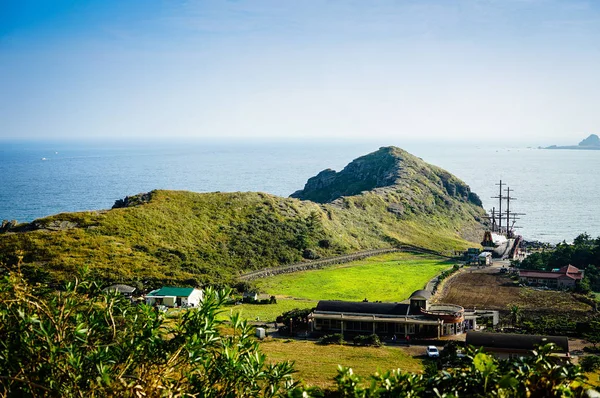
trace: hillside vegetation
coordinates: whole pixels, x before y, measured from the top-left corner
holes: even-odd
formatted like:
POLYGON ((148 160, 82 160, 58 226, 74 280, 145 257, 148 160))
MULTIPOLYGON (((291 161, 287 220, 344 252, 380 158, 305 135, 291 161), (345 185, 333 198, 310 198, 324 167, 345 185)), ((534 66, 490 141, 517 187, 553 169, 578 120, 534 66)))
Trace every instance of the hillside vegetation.
POLYGON ((481 237, 481 221, 484 211, 466 185, 452 175, 397 148, 381 148, 366 159, 360 158, 361 167, 347 166, 355 171, 354 180, 376 180, 391 184, 360 193, 356 189, 371 188, 372 182, 346 193, 353 196, 340 196, 325 204, 258 193, 200 193, 158 190, 117 201, 112 210, 59 214, 12 227, 0 235, 0 261, 10 266, 16 264, 20 255, 23 259, 22 269, 30 278, 64 282, 81 267, 86 267, 99 279, 143 284, 147 287, 168 283, 191 285, 214 284, 232 284, 241 272, 297 262, 303 260, 407 243, 441 251, 467 248, 481 237), (390 180, 376 175, 386 176, 400 170, 398 177, 390 180))

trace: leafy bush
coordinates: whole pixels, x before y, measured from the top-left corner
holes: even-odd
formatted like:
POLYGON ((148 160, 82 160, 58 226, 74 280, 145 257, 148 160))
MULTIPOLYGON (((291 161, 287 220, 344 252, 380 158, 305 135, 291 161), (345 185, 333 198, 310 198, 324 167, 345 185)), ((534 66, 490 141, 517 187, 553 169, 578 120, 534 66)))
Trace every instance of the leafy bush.
POLYGON ((335 334, 325 335, 318 340, 319 344, 327 345, 332 344, 338 344, 340 345, 345 343, 343 336, 340 332, 335 334))
POLYGON ((226 397, 237 396, 285 396, 296 386, 291 377, 293 369, 289 362, 268 364, 253 337, 254 329, 235 315, 230 318, 231 325, 227 337, 220 334, 223 322, 216 319, 230 291, 206 290, 204 300, 199 307, 185 311, 177 321, 166 320, 163 314, 146 305, 132 305, 129 300, 114 292, 102 292, 97 284, 85 280, 68 284, 64 292, 39 293, 39 287, 29 285, 17 271, 0 278, 0 396, 54 396, 58 397, 93 396, 137 397, 180 396, 226 397))
POLYGON ((445 369, 439 373, 433 365, 423 374, 406 373, 399 370, 377 373, 364 381, 349 368, 339 367, 335 379, 339 396, 346 397, 378 398, 389 397, 484 397, 492 396, 509 397, 583 397, 586 391, 581 382, 585 379, 577 365, 558 363, 551 354, 555 347, 550 344, 535 351, 533 356, 510 361, 500 361, 481 351, 469 350, 467 357, 461 366, 445 369))
POLYGON ((369 346, 380 347, 382 344, 378 335, 374 334, 370 334, 372 335, 361 335, 355 336, 353 340, 355 345, 364 346, 369 346))
POLYGON ((600 369, 600 356, 594 355, 587 355, 580 359, 579 363, 583 371, 588 372, 593 372, 599 369, 600 369))

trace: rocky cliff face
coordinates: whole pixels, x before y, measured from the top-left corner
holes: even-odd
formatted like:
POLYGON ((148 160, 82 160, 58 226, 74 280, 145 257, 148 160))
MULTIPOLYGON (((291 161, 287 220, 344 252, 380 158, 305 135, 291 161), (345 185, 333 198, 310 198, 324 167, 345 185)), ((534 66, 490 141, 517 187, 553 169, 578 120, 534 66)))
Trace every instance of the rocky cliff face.
POLYGON ((471 191, 468 185, 444 170, 428 164, 422 160, 397 147, 382 147, 377 151, 354 160, 338 173, 330 169, 324 170, 314 177, 310 178, 303 189, 293 193, 290 197, 322 203, 332 202, 344 196, 352 196, 379 188, 388 188, 388 190, 409 191, 413 188, 421 191, 422 187, 439 188, 449 197, 462 201, 469 202, 477 206, 481 206, 481 202, 477 195, 471 191))

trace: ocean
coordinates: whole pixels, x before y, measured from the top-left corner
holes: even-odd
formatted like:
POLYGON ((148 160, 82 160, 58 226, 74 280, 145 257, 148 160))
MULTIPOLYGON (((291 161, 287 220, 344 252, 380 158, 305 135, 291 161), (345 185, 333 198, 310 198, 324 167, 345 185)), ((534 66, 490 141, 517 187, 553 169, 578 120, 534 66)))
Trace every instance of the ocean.
MULTIPOLYGON (((110 208, 116 200, 126 196, 157 189, 187 190, 198 192, 261 191, 285 197, 304 186, 306 180, 327 167, 338 171, 353 159, 378 149, 381 143, 301 143, 297 142, 245 143, 239 142, 124 144, 108 143, 98 144, 2 142, 0 146, 0 219, 25 222, 56 213, 110 208)), ((398 146, 429 162, 445 169, 465 181, 481 198, 486 210, 497 207, 498 183, 501 179, 512 191, 511 210, 524 214, 517 222, 518 232, 527 239, 554 243, 573 240, 578 234, 585 232, 594 237, 600 236, 600 151, 552 150, 476 145, 436 145, 416 143, 388 142, 384 144, 398 146)))

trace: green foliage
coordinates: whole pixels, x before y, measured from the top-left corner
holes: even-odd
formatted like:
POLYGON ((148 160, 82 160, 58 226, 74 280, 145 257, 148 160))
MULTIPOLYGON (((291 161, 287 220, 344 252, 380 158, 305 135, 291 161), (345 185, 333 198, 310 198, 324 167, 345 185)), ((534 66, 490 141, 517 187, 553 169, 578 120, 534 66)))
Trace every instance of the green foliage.
POLYGON ((596 320, 588 323, 588 329, 586 333, 584 334, 584 338, 593 344, 594 349, 596 349, 597 344, 600 343, 600 322, 596 320))
POLYGON ((353 338, 354 345, 363 346, 369 346, 380 347, 382 344, 378 335, 374 334, 370 334, 372 335, 358 335, 353 338))
POLYGON ((577 335, 577 322, 575 318, 571 318, 568 314, 546 315, 536 315, 532 313, 528 313, 527 317, 522 319, 518 326, 527 334, 562 336, 573 336, 577 335))
POLYGON ((286 326, 289 326, 291 321, 293 329, 301 327, 306 327, 308 324, 308 316, 315 308, 296 308, 289 311, 284 312, 281 316, 277 317, 277 322, 282 323, 286 326))
POLYGON ((365 388, 361 378, 354 374, 350 368, 340 367, 335 379, 340 397, 382 398, 387 397, 485 397, 489 396, 508 397, 584 397, 585 389, 581 386, 584 378, 579 367, 568 363, 558 363, 551 353, 554 348, 552 345, 547 345, 534 352, 533 357, 525 357, 512 361, 500 361, 482 351, 469 351, 466 361, 457 367, 447 368, 439 372, 431 371, 424 374, 411 374, 396 370, 376 374, 370 377, 370 383, 365 388))
MULTIPOLYGON (((97 284, 85 280, 68 284, 64 291, 49 293, 27 283, 19 273, 13 272, 0 279, 0 396, 22 396, 101 397, 108 396, 131 397, 195 396, 206 397, 302 397, 319 396, 320 392, 314 389, 303 390, 290 378, 295 371, 289 362, 269 363, 259 350, 257 341, 252 338, 253 329, 237 315, 232 316, 228 326, 217 318, 230 292, 207 290, 201 306, 183 312, 180 318, 166 320, 163 314, 146 305, 135 306, 117 293, 102 292, 97 284), (228 327, 226 336, 220 331, 224 326, 228 327)), ((511 361, 499 361, 482 352, 470 352, 461 366, 424 374, 403 373, 399 370, 373 374, 367 387, 347 368, 340 368, 336 380, 338 397, 435 397, 482 396, 495 395, 505 397, 580 397, 583 393, 583 377, 578 366, 558 362, 551 354, 553 345, 540 347, 533 356, 511 361)), ((343 344, 342 335, 325 336, 323 343, 343 344)))
POLYGON ((39 287, 28 285, 21 274, 13 272, 0 279, 0 396, 59 396, 64 397, 87 396, 151 397, 180 395, 209 397, 260 396, 272 397, 285 396, 296 386, 291 377, 294 371, 290 363, 268 363, 258 349, 258 343, 252 338, 253 328, 236 316, 231 317, 231 333, 224 336, 220 332, 223 322, 217 320, 217 315, 227 299, 229 292, 207 290, 201 306, 184 312, 179 321, 175 323, 164 318, 163 314, 146 305, 135 306, 117 293, 102 293, 97 284, 86 281, 69 283, 64 291, 53 293, 39 293, 39 287))
POLYGON ((323 336, 319 339, 319 344, 327 345, 330 344, 336 344, 340 345, 345 343, 344 336, 340 333, 334 333, 336 334, 331 334, 323 336))
POLYGON ((587 234, 583 233, 576 237, 571 245, 565 242, 560 243, 552 250, 548 250, 531 254, 522 261, 519 267, 525 269, 551 270, 556 268, 560 268, 570 264, 580 269, 584 269, 587 280, 591 288, 595 291, 600 291, 600 237, 593 239, 587 234))
POLYGON ((581 358, 580 357, 579 363, 581 367, 584 372, 594 372, 600 369, 600 356, 594 355, 587 355, 581 358))

